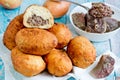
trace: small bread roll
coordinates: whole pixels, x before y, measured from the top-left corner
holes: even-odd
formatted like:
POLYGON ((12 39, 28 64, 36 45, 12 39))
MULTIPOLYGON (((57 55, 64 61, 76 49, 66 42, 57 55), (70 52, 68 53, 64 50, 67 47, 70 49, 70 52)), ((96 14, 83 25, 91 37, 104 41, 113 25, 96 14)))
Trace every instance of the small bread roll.
POLYGON ((33 76, 38 74, 43 71, 46 67, 46 65, 44 61, 41 56, 37 56, 33 55, 25 54, 19 50, 18 49, 17 47, 16 47, 12 49, 11 56, 12 61, 14 69, 25 76, 33 76))
POLYGON ((86 68, 92 64, 95 60, 96 58, 96 52, 95 48, 91 42, 86 38, 82 36, 78 36, 74 38, 70 41, 70 42, 67 47, 67 52, 72 61, 75 66, 82 68, 86 68))
POLYGON ((21 15, 16 16, 9 24, 5 32, 4 31, 3 41, 4 45, 10 50, 14 48, 15 46, 16 48, 15 38, 16 34, 20 29, 24 28, 23 21, 23 14, 19 14, 21 15))
POLYGON ((67 55, 65 51, 56 49, 52 49, 54 50, 50 51, 50 53, 45 56, 45 60, 47 65, 48 72, 52 74, 52 75, 59 76, 63 76, 69 73, 72 69, 72 63, 70 59, 67 55))
POLYGON ((35 28, 23 28, 25 29, 21 29, 16 35, 15 41, 17 46, 18 46, 19 50, 20 50, 25 53, 39 55, 44 55, 48 53, 54 48, 57 46, 58 42, 58 41, 55 35, 46 30, 35 28))
POLYGON ((70 6, 70 2, 64 1, 63 0, 56 2, 58 1, 52 0, 46 0, 43 5, 45 7, 50 10, 50 11, 54 17, 55 18, 59 18, 65 15, 68 11, 70 6))
POLYGON ((59 49, 60 48, 64 48, 69 42, 72 38, 72 33, 66 25, 61 23, 56 23, 51 27, 53 28, 47 29, 56 36, 58 40, 58 45, 55 47, 59 49))
POLYGON ((53 26, 54 22, 54 19, 52 15, 48 9, 44 7, 37 5, 32 5, 28 7, 25 12, 23 18, 23 22, 24 26, 28 27, 29 28, 40 28, 47 29, 53 26))

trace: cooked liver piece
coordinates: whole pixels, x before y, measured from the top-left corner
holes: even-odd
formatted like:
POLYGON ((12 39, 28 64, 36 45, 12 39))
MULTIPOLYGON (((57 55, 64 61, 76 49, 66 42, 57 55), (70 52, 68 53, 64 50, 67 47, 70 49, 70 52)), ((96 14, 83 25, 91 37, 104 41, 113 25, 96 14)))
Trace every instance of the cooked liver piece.
POLYGON ((110 9, 110 7, 103 3, 92 3, 92 8, 88 11, 89 12, 85 14, 83 13, 79 13, 77 12, 72 14, 73 23, 79 28, 88 32, 95 33, 103 33, 112 31, 116 29, 120 26, 120 21, 118 21, 115 19, 114 19, 111 17, 114 12, 110 9))
POLYGON ((85 30, 85 31, 95 33, 102 33, 106 32, 107 24, 106 26, 107 23, 101 18, 95 18, 92 16, 88 14, 86 16, 86 22, 87 20, 86 24, 87 22, 87 26, 85 30))
POLYGON ((110 17, 106 17, 102 19, 107 23, 107 27, 106 32, 109 32, 114 30, 118 28, 119 26, 119 24, 117 20, 110 17))
POLYGON ((100 60, 95 68, 91 71, 91 75, 96 78, 103 78, 107 76, 112 72, 114 68, 114 64, 115 62, 114 58, 113 58, 109 55, 103 55, 100 59, 100 60))
POLYGON ((86 28, 85 27, 85 14, 83 13, 75 13, 73 14, 72 15, 73 23, 78 27, 82 29, 86 28))
POLYGON ((95 33, 100 33, 109 32, 114 30, 118 28, 119 26, 117 25, 119 25, 117 20, 110 17, 99 18, 95 18, 88 14, 86 16, 86 22, 87 26, 86 24, 87 28, 86 26, 85 31, 95 33))
POLYGON ((113 15, 111 14, 115 14, 114 13, 109 6, 108 6, 103 3, 92 3, 92 7, 89 11, 89 14, 94 17, 97 18, 110 17, 113 15))

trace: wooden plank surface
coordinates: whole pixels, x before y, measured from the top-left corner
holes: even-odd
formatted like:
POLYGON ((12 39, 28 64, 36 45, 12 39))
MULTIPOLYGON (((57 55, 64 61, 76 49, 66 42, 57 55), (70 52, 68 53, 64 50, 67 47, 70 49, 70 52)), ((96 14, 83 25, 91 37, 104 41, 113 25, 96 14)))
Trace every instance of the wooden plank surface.
MULTIPOLYGON (((110 44, 111 42, 111 46, 112 52, 113 52, 118 56, 120 57, 120 30, 115 36, 114 35, 112 39, 111 37, 111 41, 110 44)), ((116 7, 120 8, 120 0, 105 0, 105 2, 115 6, 116 7)))
POLYGON ((9 23, 14 17, 18 15, 19 11, 19 8, 13 10, 9 10, 4 8, 0 6, 0 26, 1 24, 0 29, 0 33, 3 33, 6 29, 6 28, 9 23))
POLYGON ((119 57, 120 57, 120 31, 114 36, 113 37, 111 40, 111 46, 112 48, 111 47, 112 51, 113 52, 119 57))
MULTIPOLYGON (((120 57, 120 30, 115 36, 114 35, 112 39, 111 37, 111 46, 112 52, 113 52, 118 56, 120 57)), ((105 0, 105 2, 115 6, 116 7, 120 8, 120 0, 105 0)))

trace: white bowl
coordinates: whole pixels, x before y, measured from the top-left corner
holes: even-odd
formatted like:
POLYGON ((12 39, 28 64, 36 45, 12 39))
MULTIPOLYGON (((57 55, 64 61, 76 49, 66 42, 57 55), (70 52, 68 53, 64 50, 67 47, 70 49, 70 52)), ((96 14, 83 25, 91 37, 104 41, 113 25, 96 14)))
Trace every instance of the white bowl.
MULTIPOLYGON (((120 28, 117 29, 113 31, 104 33, 93 33, 87 32, 81 29, 74 25, 72 18, 72 14, 77 12, 81 12, 86 13, 88 12, 83 8, 79 6, 75 7, 70 13, 70 21, 73 26, 74 27, 76 32, 80 35, 87 37, 90 41, 104 41, 109 39, 113 37, 111 36, 115 36, 115 35, 120 29, 120 28)), ((114 15, 112 15, 112 19, 113 18, 120 21, 120 9, 117 8, 109 4, 105 3, 106 5, 110 6, 110 8, 114 11, 114 15)), ((84 5, 90 8, 91 8, 91 3, 84 3, 86 4, 82 4, 84 5)))

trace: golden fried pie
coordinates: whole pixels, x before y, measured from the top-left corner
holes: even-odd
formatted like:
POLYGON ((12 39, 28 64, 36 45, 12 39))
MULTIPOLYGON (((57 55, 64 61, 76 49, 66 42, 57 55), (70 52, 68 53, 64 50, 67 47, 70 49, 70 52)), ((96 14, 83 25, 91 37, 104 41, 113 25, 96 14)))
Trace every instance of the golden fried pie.
POLYGON ((92 43, 86 38, 82 36, 78 36, 74 38, 70 41, 70 42, 67 47, 67 52, 72 61, 75 66, 82 68, 87 68, 89 66, 95 61, 96 57, 96 51, 92 43))
POLYGON ((64 24, 60 23, 56 23, 52 26, 53 27, 48 30, 53 33, 57 38, 58 40, 58 44, 56 48, 62 48, 66 46, 69 42, 72 37, 72 34, 68 27, 64 24))
POLYGON ((4 31, 3 41, 4 45, 10 50, 14 48, 16 46, 15 39, 16 34, 20 29, 24 28, 23 23, 23 14, 22 14, 20 15, 19 15, 12 20, 8 26, 5 32, 4 31))
POLYGON ((46 65, 46 64, 42 58, 41 56, 37 56, 33 55, 25 54, 19 50, 18 49, 17 47, 16 47, 12 49, 11 53, 11 57, 14 69, 25 76, 32 76, 36 75, 40 73, 45 69, 46 65))
POLYGON ((50 53, 45 56, 45 60, 47 65, 48 72, 53 75, 58 76, 63 76, 69 73, 72 69, 72 63, 70 59, 67 55, 65 51, 56 49, 53 49, 50 53))
POLYGON ((55 35, 46 30, 41 29, 37 28, 23 28, 25 29, 21 29, 16 35, 15 41, 17 46, 18 46, 18 49, 25 53, 33 54, 38 55, 44 55, 48 53, 54 48, 57 46, 58 41, 55 35))
POLYGON ((34 5, 30 5, 25 11, 24 14, 23 18, 24 16, 23 21, 23 25, 24 23, 25 27, 32 28, 38 28, 47 29, 53 26, 54 22, 54 20, 53 16, 50 11, 46 8, 42 6, 33 4, 34 5))

